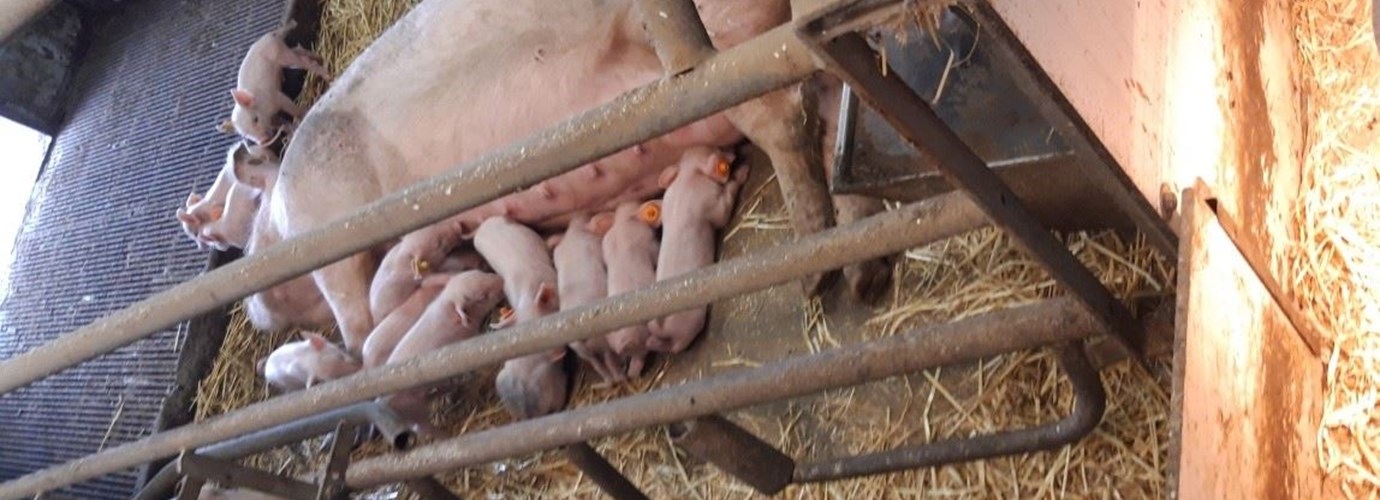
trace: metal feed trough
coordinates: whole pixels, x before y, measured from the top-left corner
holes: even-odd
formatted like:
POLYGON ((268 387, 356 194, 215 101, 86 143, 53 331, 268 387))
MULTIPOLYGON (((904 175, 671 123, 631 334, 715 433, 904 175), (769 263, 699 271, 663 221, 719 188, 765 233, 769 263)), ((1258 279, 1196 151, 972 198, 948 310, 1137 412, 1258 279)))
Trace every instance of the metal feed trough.
POLYGON ((6 392, 278 283, 779 88, 826 70, 846 81, 836 189, 914 201, 902 207, 582 307, 516 325, 510 334, 481 336, 405 362, 387 365, 152 436, 0 484, 0 498, 22 498, 162 458, 182 456, 152 480, 140 497, 164 495, 180 474, 189 476, 183 497, 194 498, 205 479, 258 489, 291 498, 339 498, 347 491, 400 482, 432 498, 450 497, 430 476, 444 471, 561 447, 573 461, 616 498, 639 498, 640 491, 583 442, 652 426, 669 425, 674 441, 760 491, 771 494, 792 483, 819 482, 1051 448, 1078 441, 1101 420, 1105 396, 1096 367, 1127 357, 1140 360, 1145 335, 1128 311, 1049 231, 1049 227, 1107 226, 1136 228, 1167 257, 1175 255, 1176 239, 989 5, 980 0, 963 3, 941 23, 940 35, 952 46, 966 47, 973 72, 952 71, 952 58, 937 58, 927 36, 875 52, 861 33, 895 17, 912 2, 900 0, 831 0, 814 12, 724 52, 714 52, 689 0, 647 0, 638 6, 664 15, 648 16, 649 28, 669 76, 510 146, 370 204, 344 219, 193 279, 39 348, 0 363, 0 392, 6 392), (993 223, 1007 231, 1072 293, 1061 298, 799 357, 450 439, 349 465, 347 452, 355 429, 374 427, 403 449, 411 440, 371 399, 601 334, 614 329, 940 240, 993 223), (1046 425, 869 454, 800 463, 719 416, 722 412, 1039 346, 1053 348, 1076 398, 1069 416, 1046 425), (334 430, 332 459, 317 485, 237 466, 230 459, 334 430), (932 107, 925 86, 965 97, 932 107), (974 126, 995 113, 1011 117, 1010 127, 974 126), (885 149, 889 137, 899 138, 916 149, 885 149), (491 186, 484 192, 452 186, 491 186), (1098 221, 1069 216, 1096 213, 1098 221))

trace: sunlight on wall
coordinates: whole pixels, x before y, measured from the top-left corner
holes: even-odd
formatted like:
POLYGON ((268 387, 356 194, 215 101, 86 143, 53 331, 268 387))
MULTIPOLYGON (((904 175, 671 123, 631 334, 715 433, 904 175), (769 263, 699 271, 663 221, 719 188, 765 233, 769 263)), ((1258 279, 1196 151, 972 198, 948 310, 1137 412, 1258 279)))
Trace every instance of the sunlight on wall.
POLYGON ((4 118, 0 116, 0 297, 8 296, 9 271, 14 258, 13 249, 17 233, 22 225, 29 199, 50 141, 48 136, 4 118))

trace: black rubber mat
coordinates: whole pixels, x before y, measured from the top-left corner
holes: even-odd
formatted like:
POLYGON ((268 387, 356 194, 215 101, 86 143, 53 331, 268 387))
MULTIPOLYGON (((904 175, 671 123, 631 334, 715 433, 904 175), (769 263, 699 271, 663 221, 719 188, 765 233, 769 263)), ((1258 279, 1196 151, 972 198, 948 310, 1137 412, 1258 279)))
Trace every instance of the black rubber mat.
MULTIPOLYGON (((232 139, 213 130, 231 109, 229 96, 242 55, 252 41, 275 26, 284 12, 284 0, 144 0, 131 3, 97 23, 75 81, 71 108, 37 184, 23 228, 17 240, 9 294, 0 307, 0 357, 9 358, 200 273, 208 258, 183 236, 172 214, 191 190, 205 191, 219 168, 232 139)), ((5 480, 149 435, 172 384, 179 353, 189 331, 184 324, 0 398, 0 480, 5 480)), ((136 483, 133 469, 77 485, 58 496, 82 498, 128 498, 136 483)))

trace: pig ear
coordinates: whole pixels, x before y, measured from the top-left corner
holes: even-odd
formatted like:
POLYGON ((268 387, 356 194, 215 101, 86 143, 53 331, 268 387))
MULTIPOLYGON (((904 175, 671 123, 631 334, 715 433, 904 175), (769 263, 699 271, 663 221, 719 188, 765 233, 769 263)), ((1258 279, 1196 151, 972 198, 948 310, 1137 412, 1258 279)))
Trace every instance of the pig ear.
POLYGON ((246 90, 236 88, 230 91, 235 102, 241 106, 246 107, 252 107, 254 103, 255 99, 252 93, 246 90))
POLYGON ((546 242, 548 249, 553 250, 558 246, 563 239, 563 234, 558 233, 548 237, 546 240, 546 242))
POLYGON ((679 172, 679 168, 675 165, 670 167, 666 167, 661 173, 658 179, 658 184, 663 190, 669 187, 677 176, 679 172))
POLYGON ((567 354, 567 349, 564 347, 560 347, 562 348, 555 349, 548 353, 548 361, 551 363, 555 363, 559 362, 565 358, 567 354))
POLYGON ((722 182, 728 180, 732 172, 731 159, 724 155, 720 154, 713 154, 707 159, 705 167, 707 173, 709 173, 711 178, 718 180, 722 182))
POLYGON ((241 141, 236 147, 233 158, 233 175, 236 181, 260 190, 266 188, 266 169, 272 168, 264 165, 263 159, 250 156, 248 148, 241 141))
POLYGON ((302 336, 306 339, 313 350, 321 350, 326 347, 327 341, 322 335, 314 332, 303 332, 302 336))
POLYGON ((197 193, 193 192, 189 193, 188 197, 184 204, 185 206, 189 207, 198 203, 202 200, 202 196, 197 193))
POLYGON ((555 289, 549 283, 542 283, 541 285, 535 294, 535 300, 538 305, 545 306, 555 307, 557 298, 555 289))
POLYGON ((593 217, 588 224, 588 228, 591 232, 599 235, 603 235, 608 232, 612 225, 613 221, 613 215, 606 212, 605 213, 601 213, 593 217))
POLYGON ((653 227, 658 227, 661 225, 662 207, 661 200, 650 200, 642 204, 639 210, 639 217, 653 227))
POLYGON ((176 212, 176 216, 178 220, 182 223, 189 225, 194 225, 198 223, 196 217, 190 214, 183 209, 178 209, 176 212))

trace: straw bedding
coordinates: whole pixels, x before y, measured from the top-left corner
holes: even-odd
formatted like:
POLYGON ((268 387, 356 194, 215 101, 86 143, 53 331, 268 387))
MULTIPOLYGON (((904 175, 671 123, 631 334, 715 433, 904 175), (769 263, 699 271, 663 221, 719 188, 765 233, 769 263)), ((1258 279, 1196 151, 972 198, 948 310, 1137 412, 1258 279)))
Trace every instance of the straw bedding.
MULTIPOLYGON (((798 459, 872 450, 1033 425, 1058 418, 1069 410, 1071 392, 1048 351, 1033 351, 992 358, 967 368, 934 371, 730 414, 730 418, 798 459), (862 395, 867 392, 895 395, 887 405, 862 395)), ((1076 445, 1049 452, 826 484, 791 487, 782 495, 789 498, 994 497, 1164 497, 1169 408, 1167 360, 1157 360, 1150 373, 1125 363, 1101 374, 1108 391, 1107 415, 1093 435, 1076 445)), ((989 228, 911 251, 897 263, 894 291, 865 327, 864 338, 895 334, 925 323, 962 318, 1055 295, 1059 287, 1002 233, 989 228)), ((742 498, 754 496, 749 488, 676 449, 659 428, 599 440, 591 444, 653 498, 742 498)), ((598 489, 557 453, 546 453, 445 474, 440 479, 456 490, 508 498, 560 496, 596 497, 598 489)), ((255 332, 237 309, 220 356, 198 392, 198 419, 243 407, 269 396, 252 364, 292 335, 255 332)), ((1123 298, 1165 297, 1173 290, 1173 267, 1157 257, 1143 241, 1129 241, 1113 233, 1066 235, 1068 246, 1123 298)), ((414 3, 410 0, 327 0, 318 48, 328 68, 337 73, 371 40, 414 3)), ((476 375, 461 389, 432 403, 436 422, 454 433, 471 432, 510 423, 492 388, 492 369, 476 375)), ((763 189, 744 190, 739 213, 725 238, 756 232, 787 234, 788 228, 774 184, 769 178, 763 189)), ((658 362, 644 378, 627 386, 596 387, 588 370, 582 370, 571 404, 577 408, 667 385, 667 364, 658 362)), ((320 465, 323 454, 320 439, 246 459, 247 463, 268 470, 311 475, 320 465)), ((804 306, 800 341, 811 353, 837 345, 830 318, 816 299, 804 306)), ((747 368, 759 363, 745 352, 714 365, 747 368)), ((356 459, 388 452, 377 440, 355 451, 356 459)), ((370 498, 392 498, 400 493, 395 486, 369 493, 370 498)), ((312 82, 305 99, 320 95, 319 83, 312 82)))
POLYGON ((1373 498, 1380 494, 1380 149, 1375 128, 1380 112, 1380 67, 1371 27, 1371 5, 1365 0, 1300 0, 1293 4, 1296 34, 1302 59, 1302 75, 1308 95, 1308 142, 1294 227, 1299 236, 1296 244, 1274 268, 1291 294, 1333 337, 1334 349, 1328 356, 1322 425, 1317 436, 1322 468, 1348 498, 1373 498))

